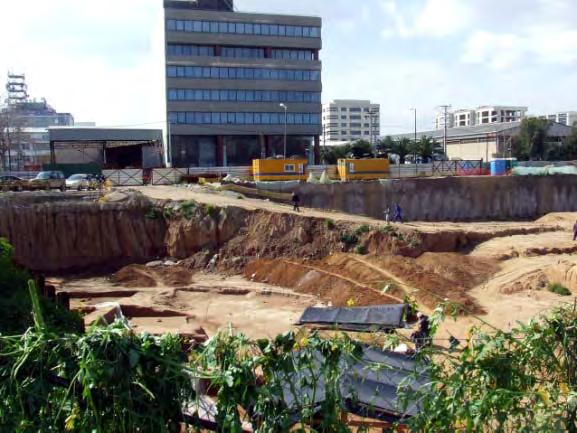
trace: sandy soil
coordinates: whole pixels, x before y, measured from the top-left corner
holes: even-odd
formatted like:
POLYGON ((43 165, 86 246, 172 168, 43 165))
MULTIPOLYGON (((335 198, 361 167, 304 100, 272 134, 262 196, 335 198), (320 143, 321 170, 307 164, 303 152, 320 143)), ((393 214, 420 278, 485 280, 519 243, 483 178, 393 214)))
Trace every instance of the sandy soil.
MULTIPOLYGON (((140 309, 131 316, 127 314, 133 327, 138 331, 145 331, 153 333, 178 332, 186 333, 202 327, 209 336, 230 326, 253 338, 273 337, 291 329, 306 307, 318 303, 314 297, 295 294, 291 291, 248 281, 239 276, 227 277, 214 274, 195 274, 193 283, 185 287, 169 287, 159 278, 153 288, 148 283, 141 287, 122 288, 108 278, 101 278, 57 280, 51 281, 58 284, 58 290, 68 292, 72 298, 71 308, 90 312, 102 303, 116 302, 130 312, 133 305, 140 309)), ((125 269, 123 275, 128 273, 125 269)))

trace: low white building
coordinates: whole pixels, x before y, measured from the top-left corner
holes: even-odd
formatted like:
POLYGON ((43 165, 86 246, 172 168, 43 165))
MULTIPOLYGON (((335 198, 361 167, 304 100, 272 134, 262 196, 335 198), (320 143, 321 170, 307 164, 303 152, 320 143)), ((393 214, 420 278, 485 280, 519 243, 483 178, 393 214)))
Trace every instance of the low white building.
POLYGON ((554 122, 563 124, 569 126, 577 126, 577 111, 563 111, 565 112, 560 112, 552 114, 545 115, 539 117, 547 119, 554 122))
POLYGON ((323 105, 322 119, 323 131, 323 142, 348 142, 363 139, 372 143, 376 141, 380 134, 380 105, 372 103, 368 100, 335 100, 323 105))
MULTIPOLYGON (((468 127, 481 125, 509 123, 520 121, 527 116, 528 107, 518 106, 481 106, 475 109, 460 109, 448 111, 446 124, 448 128, 468 127)), ((445 125, 445 112, 437 114, 435 124, 437 129, 443 129, 445 125)))

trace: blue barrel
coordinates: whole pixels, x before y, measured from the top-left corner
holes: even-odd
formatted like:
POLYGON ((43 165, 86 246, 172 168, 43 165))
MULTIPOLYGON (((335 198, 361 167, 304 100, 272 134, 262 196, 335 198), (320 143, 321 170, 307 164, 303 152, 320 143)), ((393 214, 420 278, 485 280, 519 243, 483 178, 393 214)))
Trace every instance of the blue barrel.
POLYGON ((492 176, 505 176, 507 173, 508 168, 510 165, 510 161, 509 161, 505 159, 498 159, 491 161, 490 166, 491 177, 492 176))

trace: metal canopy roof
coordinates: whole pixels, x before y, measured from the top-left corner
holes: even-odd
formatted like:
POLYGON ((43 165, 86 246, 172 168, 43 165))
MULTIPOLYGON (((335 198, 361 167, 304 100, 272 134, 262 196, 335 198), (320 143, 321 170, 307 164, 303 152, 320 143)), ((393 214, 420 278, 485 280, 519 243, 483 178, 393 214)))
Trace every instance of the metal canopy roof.
POLYGON ((358 331, 365 331, 395 329, 403 327, 405 322, 403 320, 407 305, 402 304, 397 305, 382 305, 366 307, 348 308, 321 308, 311 307, 307 308, 297 323, 300 325, 315 325, 328 326, 343 330, 358 331))
POLYGON ((162 142, 163 138, 163 132, 159 129, 128 129, 106 128, 90 128, 58 127, 48 129, 49 137, 49 142, 105 142, 109 141, 126 142, 153 142, 155 141, 162 142))

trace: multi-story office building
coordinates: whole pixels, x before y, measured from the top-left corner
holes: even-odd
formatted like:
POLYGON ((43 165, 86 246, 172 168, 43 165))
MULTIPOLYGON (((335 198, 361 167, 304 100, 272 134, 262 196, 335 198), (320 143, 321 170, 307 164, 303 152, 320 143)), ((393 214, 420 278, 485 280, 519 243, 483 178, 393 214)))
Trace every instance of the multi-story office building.
POLYGON ((380 135, 380 105, 372 103, 368 100, 335 100, 331 102, 323 105, 322 121, 323 123, 323 139, 327 141, 352 141, 364 139, 373 143, 380 135))
MULTIPOLYGON (((509 123, 519 121, 526 117, 528 107, 510 106, 482 106, 475 109, 461 109, 448 111, 446 124, 447 128, 466 127, 488 124, 501 123, 509 123)), ((435 124, 437 129, 442 129, 445 125, 445 112, 437 114, 435 124)))
POLYGON ((541 116, 539 117, 547 119, 554 122, 563 124, 569 126, 577 126, 577 111, 564 111, 566 112, 562 112, 541 116))
POLYGON ((174 166, 204 166, 250 165, 252 159, 282 155, 286 152, 286 156, 306 156, 312 161, 319 161, 321 125, 321 63, 318 55, 322 47, 321 36, 321 19, 316 17, 242 13, 234 11, 232 0, 165 0, 165 21, 167 92, 167 112, 169 123, 169 158, 174 166))

